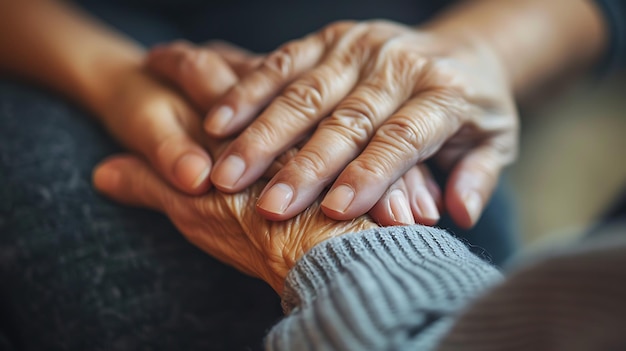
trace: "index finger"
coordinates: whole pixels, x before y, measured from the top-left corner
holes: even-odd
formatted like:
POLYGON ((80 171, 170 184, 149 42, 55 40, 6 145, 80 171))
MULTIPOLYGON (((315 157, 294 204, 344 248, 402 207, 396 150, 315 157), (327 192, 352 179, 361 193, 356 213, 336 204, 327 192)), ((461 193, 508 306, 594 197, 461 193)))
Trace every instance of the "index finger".
POLYGON ((222 137, 230 135, 240 130, 248 124, 261 110, 275 96, 290 82, 307 70, 315 66, 323 56, 325 44, 321 36, 317 35, 311 35, 301 40, 294 41, 286 44, 265 58, 258 69, 248 74, 219 100, 207 115, 204 126, 207 133, 213 136, 222 137))

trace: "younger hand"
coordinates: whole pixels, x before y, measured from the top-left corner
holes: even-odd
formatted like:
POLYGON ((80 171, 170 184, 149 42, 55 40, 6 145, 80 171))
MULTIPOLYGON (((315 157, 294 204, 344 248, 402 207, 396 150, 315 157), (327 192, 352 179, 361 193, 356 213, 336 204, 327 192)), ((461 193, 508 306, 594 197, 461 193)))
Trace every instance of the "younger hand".
MULTIPOLYGON (((202 130, 201 119, 196 109, 206 110, 211 102, 235 84, 238 79, 237 72, 245 66, 240 57, 233 54, 238 51, 231 46, 227 57, 210 50, 199 51, 184 43, 177 43, 169 45, 179 51, 173 61, 168 63, 164 72, 172 74, 177 73, 198 77, 195 81, 202 84, 197 90, 201 95, 190 96, 192 103, 167 83, 161 81, 142 65, 130 66, 111 79, 111 85, 98 113, 103 124, 116 139, 129 149, 137 152, 148 160, 158 173, 178 189, 190 194, 200 194, 206 192, 210 186, 209 175, 212 164, 211 158, 205 149, 210 142, 202 130)), ((169 47, 155 48, 151 54, 152 58, 157 57, 169 47)), ((149 57, 148 62, 156 62, 149 57)))

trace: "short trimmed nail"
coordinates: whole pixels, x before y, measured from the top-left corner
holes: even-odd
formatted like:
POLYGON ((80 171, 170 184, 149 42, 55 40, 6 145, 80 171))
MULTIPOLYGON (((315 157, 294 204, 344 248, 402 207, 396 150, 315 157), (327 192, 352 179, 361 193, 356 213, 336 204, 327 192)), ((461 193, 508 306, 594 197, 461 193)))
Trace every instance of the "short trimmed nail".
POLYGON ((417 200, 417 204, 422 218, 437 221, 440 219, 439 211, 434 200, 429 192, 425 188, 424 191, 419 193, 417 200))
POLYGON ((389 202, 391 210, 392 215, 395 222, 408 225, 415 224, 415 222, 406 197, 402 191, 397 189, 390 192, 389 202))
POLYGON ((480 216, 482 208, 482 200, 480 196, 477 192, 473 191, 469 191, 464 194, 463 199, 467 212, 471 220, 472 225, 476 223, 480 216))
POLYGON ((265 211, 278 214, 283 214, 291 203, 294 194, 292 189, 289 185, 282 183, 277 183, 271 187, 268 191, 263 194, 258 203, 257 206, 265 211))
POLYGON ((232 108, 228 106, 221 106, 214 111, 209 117, 208 121, 205 126, 207 131, 217 133, 223 132, 224 130, 231 121, 234 115, 234 112, 232 108))
POLYGON ((226 157, 222 162, 216 165, 215 169, 211 178, 214 184, 226 188, 233 188, 242 176, 246 168, 246 165, 243 159, 235 155, 231 155, 226 157))
POLYGON ((337 212, 344 213, 352 202, 355 196, 354 192, 349 186, 345 185, 340 185, 334 189, 329 192, 326 196, 321 205, 326 208, 337 212))
POLYGON ((204 158, 196 154, 190 153, 179 158, 174 168, 174 174, 180 183, 192 189, 198 188, 208 177, 211 167, 209 162, 204 158))
POLYGON ((93 176, 94 182, 99 190, 107 192, 111 192, 116 190, 119 186, 121 179, 121 172, 114 168, 109 166, 105 166, 97 169, 93 176))

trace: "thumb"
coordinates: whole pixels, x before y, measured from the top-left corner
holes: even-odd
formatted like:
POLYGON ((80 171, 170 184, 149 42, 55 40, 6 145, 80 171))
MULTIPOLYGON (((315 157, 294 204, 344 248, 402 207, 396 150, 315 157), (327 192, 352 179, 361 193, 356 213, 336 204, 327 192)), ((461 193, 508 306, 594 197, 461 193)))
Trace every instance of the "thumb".
POLYGON ((446 186, 445 205, 454 222, 463 228, 470 228, 476 224, 488 202, 498 182, 502 169, 514 159, 514 154, 503 153, 495 146, 487 142, 466 154, 454 167, 446 186))
POLYGON ((161 212, 165 212, 166 206, 173 198, 174 190, 159 177, 146 162, 133 155, 127 154, 121 154, 107 158, 95 167, 92 177, 93 185, 99 192, 115 201, 132 206, 150 208, 161 212))

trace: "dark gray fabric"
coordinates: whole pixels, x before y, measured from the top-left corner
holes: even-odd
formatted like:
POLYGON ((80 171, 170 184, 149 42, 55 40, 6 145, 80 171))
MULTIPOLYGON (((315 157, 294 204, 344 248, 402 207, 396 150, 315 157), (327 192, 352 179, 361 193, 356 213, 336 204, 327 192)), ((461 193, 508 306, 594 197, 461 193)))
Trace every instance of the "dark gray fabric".
POLYGON ((0 82, 0 255, 0 326, 8 341, 18 350, 258 350, 265 332, 282 315, 278 297, 265 283, 246 277, 213 259, 183 239, 166 218, 151 212, 121 207, 103 199, 91 189, 90 176, 93 166, 104 157, 118 149, 93 121, 82 112, 52 96, 27 87, 0 82))
POLYGON ((467 308, 440 346, 440 351, 487 351, 496 350, 519 351, 525 350, 546 351, 617 351, 626 349, 626 300, 626 226, 613 227, 612 232, 599 237, 588 238, 577 245, 529 259, 525 264, 514 271, 505 283, 497 286, 467 308))

